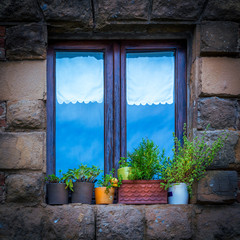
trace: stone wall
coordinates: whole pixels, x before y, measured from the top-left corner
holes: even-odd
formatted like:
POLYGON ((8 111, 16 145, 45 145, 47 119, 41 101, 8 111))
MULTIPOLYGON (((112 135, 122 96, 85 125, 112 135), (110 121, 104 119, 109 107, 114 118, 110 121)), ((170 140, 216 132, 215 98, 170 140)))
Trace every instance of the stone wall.
POLYGON ((69 1, 61 0, 5 0, 0 2, 0 200, 1 204, 0 235, 3 239, 107 239, 189 239, 240 239, 239 205, 236 201, 240 201, 239 183, 240 167, 240 33, 240 4, 233 0, 184 0, 116 0, 112 1, 102 0, 73 0, 69 1), (208 124, 207 139, 210 143, 225 130, 229 135, 226 145, 207 172, 206 177, 195 186, 193 201, 194 205, 182 206, 123 206, 113 205, 106 207, 99 206, 71 205, 58 207, 45 205, 44 178, 46 171, 46 68, 47 45, 54 40, 84 40, 108 39, 186 39, 188 43, 188 66, 187 71, 188 93, 188 128, 190 137, 201 135, 208 124))
POLYGON ((118 205, 112 205, 104 206, 98 205, 68 204, 70 205, 56 206, 43 205, 35 207, 19 207, 18 205, 0 206, 1 222, 0 235, 1 239, 44 239, 48 240, 53 239, 92 240, 96 239, 101 240, 130 240, 134 239, 139 240, 148 240, 163 239, 167 240, 178 239, 183 239, 210 240, 217 239, 238 240, 240 237, 240 211, 239 204, 235 204, 227 206, 178 205, 154 205, 150 206, 118 205))

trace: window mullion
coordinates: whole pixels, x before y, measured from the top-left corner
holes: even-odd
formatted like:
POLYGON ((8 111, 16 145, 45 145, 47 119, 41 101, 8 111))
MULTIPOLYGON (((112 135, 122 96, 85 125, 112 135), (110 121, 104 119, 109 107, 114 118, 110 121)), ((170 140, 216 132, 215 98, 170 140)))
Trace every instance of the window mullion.
POLYGON ((113 151, 113 117, 114 119, 113 110, 113 57, 113 50, 112 45, 109 45, 106 49, 105 53, 104 76, 104 173, 107 174, 111 171, 114 166, 113 157, 114 152, 113 151))
POLYGON ((114 152, 114 160, 113 158, 114 164, 114 168, 117 169, 118 167, 118 163, 121 155, 120 151, 121 143, 121 127, 120 123, 121 117, 120 111, 121 113, 121 88, 120 84, 121 72, 120 65, 121 67, 120 56, 120 47, 119 43, 115 42, 113 44, 113 70, 114 74, 113 79, 114 83, 113 86, 113 96, 114 122, 113 140, 114 152))
POLYGON ((120 156, 122 157, 126 157, 126 147, 127 149, 126 140, 126 49, 124 44, 121 45, 120 60, 120 66, 121 72, 120 87, 121 91, 120 96, 121 94, 121 101, 120 99, 121 104, 120 115, 120 144, 121 142, 120 149, 120 156))

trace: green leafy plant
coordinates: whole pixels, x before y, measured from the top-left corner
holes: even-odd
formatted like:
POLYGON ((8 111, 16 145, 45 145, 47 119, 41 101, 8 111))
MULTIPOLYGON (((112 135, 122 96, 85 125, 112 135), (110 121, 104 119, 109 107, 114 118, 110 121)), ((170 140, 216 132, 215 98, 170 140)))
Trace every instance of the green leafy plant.
POLYGON ((113 170, 109 173, 111 174, 105 174, 102 178, 102 179, 97 181, 99 182, 97 183, 99 187, 106 187, 106 193, 108 193, 110 188, 115 187, 120 187, 122 183, 122 182, 120 178, 116 184, 115 180, 116 182, 116 178, 114 177, 114 173, 115 169, 111 169, 113 170))
POLYGON ((132 168, 131 172, 129 176, 129 179, 134 180, 150 180, 154 178, 157 178, 159 173, 159 154, 160 152, 157 145, 155 145, 153 141, 148 139, 143 138, 138 147, 134 149, 133 153, 128 152, 127 158, 121 158, 128 160, 129 164, 132 168))
POLYGON ((119 168, 130 167, 131 167, 131 163, 129 162, 127 158, 121 157, 119 161, 119 168))
POLYGON ((88 167, 87 165, 80 164, 82 165, 79 165, 79 168, 70 169, 66 172, 68 173, 63 174, 63 178, 67 186, 65 187, 68 188, 72 191, 73 191, 73 182, 87 182, 94 183, 97 181, 96 179, 99 174, 104 171, 100 170, 97 166, 88 167))
POLYGON ((48 183, 63 183, 64 181, 64 180, 62 176, 62 170, 59 170, 59 176, 58 178, 55 174, 47 175, 49 176, 45 177, 45 181, 48 183))
POLYGON ((160 184, 166 189, 169 188, 174 183, 186 183, 190 197, 192 194, 192 186, 195 181, 199 181, 204 175, 207 169, 212 163, 216 156, 223 146, 227 138, 227 134, 223 134, 216 139, 210 146, 206 141, 206 132, 205 130, 201 138, 195 137, 192 141, 187 138, 186 133, 186 128, 185 126, 182 144, 181 145, 181 141, 174 137, 173 158, 165 157, 164 149, 160 157, 160 172, 161 178, 165 180, 165 182, 160 184))

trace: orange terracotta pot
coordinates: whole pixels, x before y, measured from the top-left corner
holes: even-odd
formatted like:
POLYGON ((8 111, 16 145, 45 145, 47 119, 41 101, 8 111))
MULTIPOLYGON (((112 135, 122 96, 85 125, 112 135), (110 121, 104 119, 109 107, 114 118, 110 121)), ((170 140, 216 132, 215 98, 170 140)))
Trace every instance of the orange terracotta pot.
POLYGON ((108 193, 106 193, 106 187, 99 187, 95 188, 95 194, 96 204, 111 204, 113 203, 115 190, 114 188, 110 188, 108 193))

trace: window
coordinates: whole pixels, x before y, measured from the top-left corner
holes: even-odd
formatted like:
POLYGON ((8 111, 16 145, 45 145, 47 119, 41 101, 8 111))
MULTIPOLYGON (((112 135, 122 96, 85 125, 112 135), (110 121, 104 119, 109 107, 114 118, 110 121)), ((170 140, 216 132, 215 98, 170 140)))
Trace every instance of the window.
POLYGON ((127 150, 131 150, 140 142, 142 137, 147 137, 154 140, 161 148, 164 147, 170 154, 172 143, 172 131, 181 139, 183 126, 186 121, 186 50, 184 41, 170 41, 166 42, 156 41, 83 41, 79 42, 59 43, 50 45, 48 53, 47 116, 47 175, 59 169, 66 170, 77 166, 81 162, 100 166, 107 173, 113 168, 117 168, 120 156, 126 156, 127 150))

